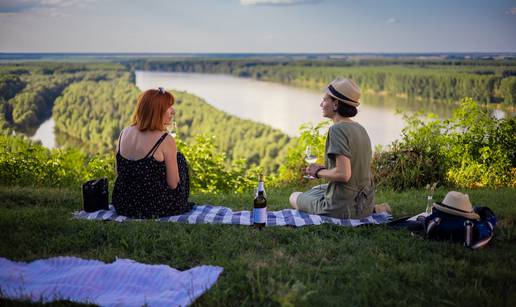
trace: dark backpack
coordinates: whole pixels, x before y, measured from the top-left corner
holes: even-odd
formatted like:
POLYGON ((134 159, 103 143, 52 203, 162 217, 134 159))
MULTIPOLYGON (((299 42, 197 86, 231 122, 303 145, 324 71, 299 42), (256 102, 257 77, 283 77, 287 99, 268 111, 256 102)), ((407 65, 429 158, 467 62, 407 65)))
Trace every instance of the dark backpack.
POLYGON ((467 247, 475 249, 485 246, 493 237, 496 224, 496 218, 492 210, 487 207, 474 207, 474 211, 480 216, 479 220, 468 219, 464 217, 449 214, 438 210, 434 207, 431 214, 425 218, 424 225, 425 235, 428 239, 437 240, 442 240, 462 243, 467 247))
POLYGON ((100 210, 109 210, 108 199, 109 198, 108 191, 108 178, 101 178, 99 179, 91 180, 83 184, 82 188, 83 192, 83 207, 84 211, 88 212, 92 212, 100 210))

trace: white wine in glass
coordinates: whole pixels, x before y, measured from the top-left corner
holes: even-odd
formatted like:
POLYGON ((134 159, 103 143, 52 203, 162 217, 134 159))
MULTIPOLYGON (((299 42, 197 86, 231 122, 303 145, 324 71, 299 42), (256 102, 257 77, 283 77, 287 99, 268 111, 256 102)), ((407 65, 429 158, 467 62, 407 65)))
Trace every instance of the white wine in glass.
MULTIPOLYGON (((316 162, 317 160, 317 156, 313 153, 312 148, 311 146, 307 146, 305 150, 305 162, 309 163, 307 164, 312 164, 316 162)), ((305 175, 304 178, 310 179, 314 179, 316 178, 310 175, 305 175)))
POLYGON ((172 129, 170 131, 171 136, 175 138, 176 138, 177 134, 177 124, 174 120, 171 125, 173 127, 171 127, 172 129))

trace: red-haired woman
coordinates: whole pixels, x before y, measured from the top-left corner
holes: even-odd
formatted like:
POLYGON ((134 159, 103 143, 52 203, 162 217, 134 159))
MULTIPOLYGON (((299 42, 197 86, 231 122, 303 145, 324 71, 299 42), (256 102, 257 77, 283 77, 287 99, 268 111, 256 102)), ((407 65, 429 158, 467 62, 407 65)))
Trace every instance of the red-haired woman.
POLYGON ((152 89, 146 91, 139 96, 137 106, 132 118, 132 122, 130 126, 122 130, 119 139, 116 156, 116 166, 117 176, 114 187, 112 203, 119 214, 134 218, 152 218, 180 214, 192 210, 188 202, 189 188, 188 166, 185 158, 177 149, 176 143, 173 137, 167 132, 166 127, 170 124, 175 113, 173 105, 175 101, 173 95, 162 88, 152 89))

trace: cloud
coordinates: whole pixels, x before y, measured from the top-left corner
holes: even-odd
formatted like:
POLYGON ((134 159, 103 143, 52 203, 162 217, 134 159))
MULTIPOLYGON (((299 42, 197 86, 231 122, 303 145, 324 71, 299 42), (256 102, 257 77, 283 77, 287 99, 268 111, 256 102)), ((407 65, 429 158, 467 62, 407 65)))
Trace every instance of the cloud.
POLYGON ((516 7, 514 7, 505 12, 507 15, 511 15, 515 16, 516 14, 516 7))
POLYGON ((393 18, 389 18, 386 22, 388 24, 392 24, 399 23, 401 22, 397 19, 393 18))
POLYGON ((59 18, 64 17, 68 17, 72 15, 68 14, 62 13, 54 11, 53 12, 49 12, 48 14, 50 17, 59 18))
POLYGON ((240 0, 240 4, 242 5, 251 6, 257 5, 272 6, 289 6, 293 5, 310 4, 314 4, 322 2, 324 0, 240 0))
POLYGON ((0 13, 14 13, 26 11, 31 9, 33 6, 32 4, 27 2, 28 1, 12 1, 6 0, 8 1, 0 1, 0 13))
POLYGON ((80 5, 85 2, 90 2, 93 0, 0 0, 0 14, 7 13, 18 13, 31 12, 50 11, 54 15, 59 14, 54 11, 63 8, 78 5, 80 5))

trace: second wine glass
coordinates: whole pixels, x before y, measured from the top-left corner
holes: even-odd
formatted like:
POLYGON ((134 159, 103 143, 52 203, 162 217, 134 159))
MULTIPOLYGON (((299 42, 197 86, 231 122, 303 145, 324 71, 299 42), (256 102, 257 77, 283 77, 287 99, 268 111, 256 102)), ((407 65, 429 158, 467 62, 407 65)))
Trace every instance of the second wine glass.
POLYGON ((176 121, 173 121, 171 124, 171 126, 170 133, 172 137, 176 138, 177 134, 177 125, 176 121))

